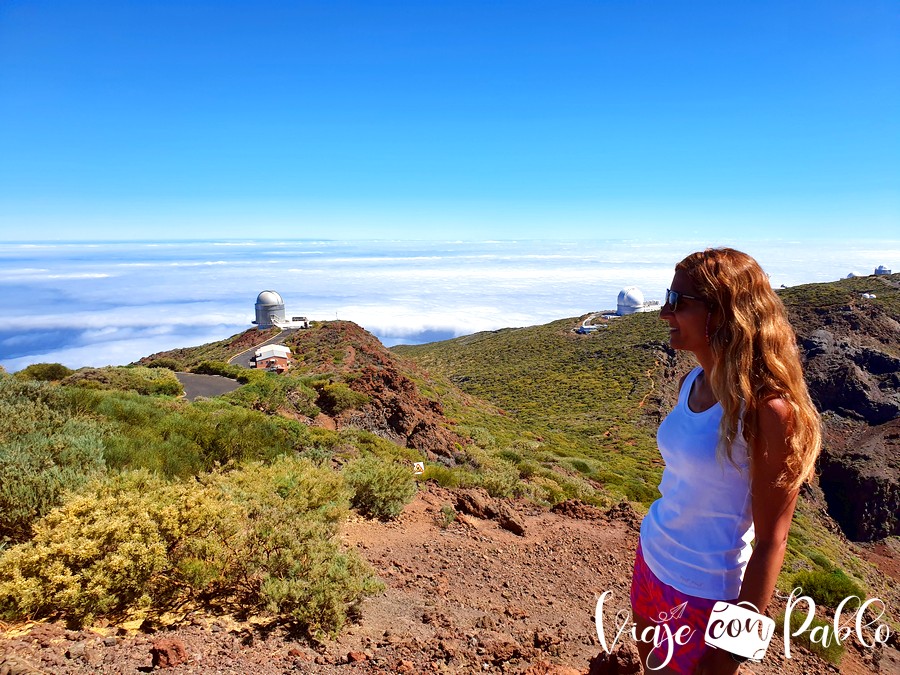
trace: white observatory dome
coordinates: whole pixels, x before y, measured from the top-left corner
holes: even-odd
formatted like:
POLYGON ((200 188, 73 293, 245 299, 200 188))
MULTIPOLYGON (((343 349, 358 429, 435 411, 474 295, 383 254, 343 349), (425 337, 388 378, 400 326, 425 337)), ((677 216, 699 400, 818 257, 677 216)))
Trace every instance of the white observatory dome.
POLYGON ((256 303, 259 305, 283 305, 283 299, 276 291, 266 290, 259 293, 256 303))
POLYGON ((644 306, 645 302, 643 294, 638 287, 631 286, 623 289, 619 292, 617 303, 617 315, 625 315, 635 313, 641 311, 644 306))
POLYGON ((266 290, 259 293, 255 307, 256 319, 254 322, 260 330, 270 328, 280 322, 285 322, 285 309, 283 299, 276 291, 266 290))

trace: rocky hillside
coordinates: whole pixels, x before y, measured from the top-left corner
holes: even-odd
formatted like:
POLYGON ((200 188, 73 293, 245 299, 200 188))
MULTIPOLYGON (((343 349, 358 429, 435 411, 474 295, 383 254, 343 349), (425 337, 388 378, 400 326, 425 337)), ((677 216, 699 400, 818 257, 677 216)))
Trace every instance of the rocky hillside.
POLYGON ((820 466, 819 481, 831 514, 849 538, 858 541, 871 541, 900 534, 900 275, 872 276, 793 288, 782 293, 805 355, 807 379, 816 405, 823 412, 826 428, 826 442, 820 466))
POLYGON ((342 380, 354 392, 360 396, 358 405, 342 410, 319 397, 323 412, 317 421, 336 428, 357 428, 367 430, 399 445, 419 450, 432 460, 439 458, 448 463, 453 463, 468 440, 452 430, 440 401, 423 395, 414 381, 404 373, 397 359, 372 335, 354 323, 342 321, 317 323, 312 329, 292 332, 283 342, 291 348, 295 361, 293 375, 328 375, 342 380))

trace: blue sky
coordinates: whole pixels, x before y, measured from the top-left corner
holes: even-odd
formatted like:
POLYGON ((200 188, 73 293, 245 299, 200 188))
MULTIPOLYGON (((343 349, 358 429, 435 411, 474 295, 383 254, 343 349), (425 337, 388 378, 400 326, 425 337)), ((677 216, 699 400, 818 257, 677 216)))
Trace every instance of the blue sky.
POLYGON ((0 240, 277 237, 444 238, 662 237, 709 238, 738 233, 750 238, 856 236, 896 239, 900 224, 900 5, 893 0, 734 3, 693 1, 515 2, 337 2, 128 2, 0 1, 0 240))

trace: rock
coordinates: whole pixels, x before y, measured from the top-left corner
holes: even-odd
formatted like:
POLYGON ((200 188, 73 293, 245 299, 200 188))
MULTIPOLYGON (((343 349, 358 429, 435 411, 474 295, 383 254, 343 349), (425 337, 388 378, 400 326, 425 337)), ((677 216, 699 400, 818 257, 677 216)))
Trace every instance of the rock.
POLYGON ((600 509, 587 504, 577 499, 570 499, 556 504, 551 508, 551 512, 566 516, 574 519, 583 520, 600 520, 606 518, 600 509))
POLYGON ((88 645, 85 648, 83 657, 86 663, 91 666, 98 666, 103 663, 105 656, 104 652, 97 647, 88 645))
POLYGON ((79 658, 83 658, 85 654, 85 650, 86 646, 84 641, 80 641, 71 644, 68 648, 65 653, 67 658, 72 659, 79 658))
POLYGON ((641 518, 627 501, 623 501, 612 507, 606 512, 606 516, 612 520, 618 520, 626 523, 632 530, 639 531, 640 527, 641 518))
POLYGON ((637 649, 634 645, 622 643, 610 655, 603 651, 591 660, 588 675, 630 675, 641 672, 641 666, 640 657, 637 649))
POLYGON ((484 489, 480 488, 471 488, 458 491, 455 496, 457 511, 483 519, 493 519, 498 513, 492 499, 484 489))
POLYGON ((613 655, 616 662, 616 667, 618 675, 629 675, 635 673, 640 673, 642 669, 640 656, 636 646, 630 643, 622 643, 614 650, 613 655))
POLYGON ((522 675, 587 675, 588 671, 575 669, 569 666, 554 664, 544 661, 537 661, 524 670, 522 675))
POLYGON ((616 663, 613 657, 605 652, 601 652, 590 661, 588 675, 616 675, 616 663))
POLYGON ((368 657, 365 653, 356 651, 352 651, 347 654, 347 663, 356 663, 365 661, 368 657))
POLYGON ((847 431, 840 443, 827 443, 819 462, 820 471, 819 483, 827 504, 829 513, 839 525, 848 538, 855 541, 874 541, 885 537, 900 535, 900 471, 895 458, 900 456, 900 418, 884 424, 847 431))
POLYGON ((154 668, 161 668, 174 667, 187 661, 187 654, 184 644, 181 640, 174 638, 163 638, 154 641, 151 648, 152 664, 154 668))
POLYGON ((501 505, 498 510, 497 521, 500 527, 520 536, 525 536, 525 526, 521 519, 507 506, 501 505))
POLYGON ((499 640, 485 644, 485 653, 492 661, 496 665, 509 661, 515 658, 521 658, 523 655, 523 648, 519 644, 508 641, 499 640))
POLYGON ((30 662, 20 656, 13 654, 7 654, 0 657, 0 675, 44 675, 44 671, 40 670, 30 662))

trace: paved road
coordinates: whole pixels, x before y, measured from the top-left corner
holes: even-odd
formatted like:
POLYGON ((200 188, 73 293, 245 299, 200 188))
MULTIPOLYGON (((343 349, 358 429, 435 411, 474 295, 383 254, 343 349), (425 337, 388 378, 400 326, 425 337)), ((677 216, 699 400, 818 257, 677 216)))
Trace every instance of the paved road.
POLYGON ((177 372, 176 377, 182 385, 185 391, 185 397, 192 401, 199 397, 204 397, 209 398, 221 395, 237 389, 241 384, 235 380, 217 375, 206 375, 177 372))
POLYGON ((250 360, 261 347, 265 345, 276 344, 281 344, 289 336, 299 329, 294 328, 284 329, 274 337, 239 354, 229 359, 228 364, 237 365, 247 368, 253 368, 255 367, 250 360))

